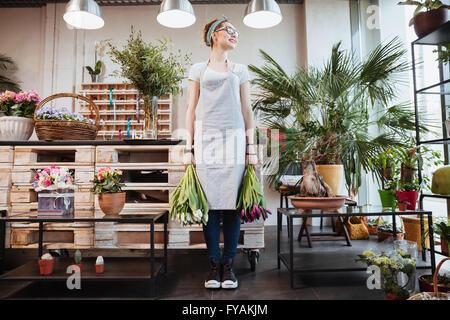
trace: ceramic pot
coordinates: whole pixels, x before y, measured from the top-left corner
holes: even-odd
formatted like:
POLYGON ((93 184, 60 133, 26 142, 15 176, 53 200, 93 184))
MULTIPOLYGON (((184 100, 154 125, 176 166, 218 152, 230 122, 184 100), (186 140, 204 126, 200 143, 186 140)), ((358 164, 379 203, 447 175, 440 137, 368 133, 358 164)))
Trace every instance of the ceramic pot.
MULTIPOLYGON (((393 238, 393 233, 391 232, 381 232, 379 231, 377 235, 378 235, 378 242, 381 242, 387 239, 393 238)), ((397 232, 397 240, 403 240, 404 238, 404 233, 397 232)))
POLYGON ((430 33, 449 20, 449 13, 448 9, 444 8, 438 8, 440 9, 429 10, 431 11, 422 12, 418 14, 413 18, 414 22, 414 27, 416 35, 420 38, 430 33))
POLYGON ((123 208, 125 203, 126 196, 126 192, 118 192, 116 193, 105 193, 99 194, 98 201, 99 199, 99 204, 102 211, 105 215, 119 215, 123 208))
POLYGON ((29 139, 33 133, 34 127, 34 120, 29 118, 21 117, 7 116, 3 116, 5 117, 0 117, 0 140, 9 141, 25 141, 29 139))
POLYGON ((386 292, 385 295, 386 295, 386 299, 389 300, 406 300, 409 298, 407 297, 400 297, 396 295, 386 292))
POLYGON ((288 198, 290 199, 292 204, 296 209, 301 210, 313 209, 328 210, 335 210, 341 208, 344 204, 347 196, 326 197, 305 197, 289 196, 288 198))
POLYGON ((96 269, 96 273, 100 274, 104 272, 104 264, 97 264, 95 265, 96 269))
POLYGON ((343 182, 344 176, 344 172, 343 165, 323 165, 325 164, 317 165, 316 163, 316 168, 318 173, 322 176, 324 181, 328 184, 334 193, 335 195, 339 195, 343 182))
POLYGON ((80 270, 81 273, 82 269, 82 260, 79 264, 73 263, 73 265, 78 266, 80 270))
MULTIPOLYGON (((406 204, 406 210, 415 210, 416 208, 417 199, 418 195, 418 191, 395 191, 397 192, 397 196, 400 201, 406 200, 409 203, 403 203, 406 204)), ((400 211, 405 211, 400 209, 400 203, 398 203, 400 211)))
POLYGON ((393 191, 387 190, 378 190, 380 197, 381 202, 383 207, 387 208, 388 207, 390 208, 395 207, 396 203, 396 201, 395 197, 392 192, 393 191))
POLYGON ((441 249, 442 253, 446 255, 447 256, 449 256, 449 252, 447 240, 446 242, 445 240, 441 238, 441 249))
POLYGON ((39 259, 38 262, 40 270, 40 274, 43 275, 49 275, 53 273, 55 259, 54 256, 52 260, 45 260, 39 259))
MULTIPOLYGON (((423 275, 418 278, 420 291, 423 292, 434 292, 433 281, 433 276, 431 275, 423 275)), ((441 284, 438 283, 438 291, 441 292, 446 293, 450 292, 450 284, 445 285, 441 284)))

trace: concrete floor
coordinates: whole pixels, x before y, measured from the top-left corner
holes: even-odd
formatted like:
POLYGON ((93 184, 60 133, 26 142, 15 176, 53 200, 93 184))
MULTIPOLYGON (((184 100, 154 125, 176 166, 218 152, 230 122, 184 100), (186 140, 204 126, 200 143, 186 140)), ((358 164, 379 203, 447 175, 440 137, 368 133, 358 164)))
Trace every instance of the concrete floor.
MULTIPOLYGON (((277 269, 276 249, 276 226, 267 226, 265 233, 265 248, 260 253, 260 259, 255 272, 251 271, 247 256, 239 250, 234 263, 234 270, 239 282, 239 288, 235 290, 209 290, 203 288, 204 277, 208 269, 208 263, 205 250, 193 250, 181 252, 169 250, 169 273, 167 278, 163 278, 159 281, 160 289, 158 299, 200 299, 207 300, 222 299, 245 300, 263 299, 278 300, 317 300, 340 299, 377 300, 384 299, 384 294, 378 290, 368 290, 365 284, 368 275, 364 272, 309 273, 295 275, 295 289, 290 289, 289 272, 282 264, 281 269, 277 269)), ((0 283, 0 299, 78 299, 150 299, 148 287, 142 283, 115 282, 101 283, 82 283, 82 289, 69 291, 63 282, 13 282, 5 281, 0 283)), ((333 256, 351 252, 357 254, 369 249, 379 251, 392 249, 392 243, 377 243, 376 237, 372 236, 371 240, 355 240, 352 247, 346 247, 345 241, 327 242, 313 242, 314 248, 307 248, 305 238, 302 243, 294 242, 294 247, 297 252, 317 253, 321 254, 325 252, 330 253, 330 258, 319 261, 319 265, 333 267, 333 256)), ((282 252, 287 249, 286 228, 283 232, 282 252)), ((294 226, 295 237, 298 232, 299 226, 294 226)))

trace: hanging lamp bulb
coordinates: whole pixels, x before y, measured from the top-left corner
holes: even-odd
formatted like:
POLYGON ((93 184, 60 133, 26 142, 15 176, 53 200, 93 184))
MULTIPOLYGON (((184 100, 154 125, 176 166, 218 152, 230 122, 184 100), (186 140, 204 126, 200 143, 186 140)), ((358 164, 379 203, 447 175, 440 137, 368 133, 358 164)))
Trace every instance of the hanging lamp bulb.
POLYGON ((103 17, 102 12, 98 4, 93 0, 72 0, 66 5, 66 9, 63 18, 67 23, 75 28, 80 29, 98 29, 104 27, 104 21, 103 17))
POLYGON ((157 21, 162 25, 171 28, 183 28, 191 26, 195 23, 196 19, 193 8, 191 4, 188 0, 163 0, 160 6, 159 12, 157 16, 157 21))
POLYGON ((279 6, 275 0, 251 0, 247 7, 245 11, 245 15, 243 20, 244 24, 250 27, 259 29, 268 28, 272 27, 278 24, 282 21, 282 16, 281 11, 279 6))

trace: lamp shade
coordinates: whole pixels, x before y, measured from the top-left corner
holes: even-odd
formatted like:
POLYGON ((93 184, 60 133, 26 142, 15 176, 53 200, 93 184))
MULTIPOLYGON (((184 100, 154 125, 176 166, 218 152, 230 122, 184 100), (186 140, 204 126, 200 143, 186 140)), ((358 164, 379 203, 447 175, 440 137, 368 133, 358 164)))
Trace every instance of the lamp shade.
POLYGON ((157 20, 161 25, 172 28, 184 28, 190 26, 195 23, 196 19, 193 8, 191 4, 188 0, 163 0, 160 7, 159 12, 157 16, 157 20))
POLYGON ((93 0, 71 0, 67 5, 63 18, 67 23, 75 28, 82 29, 98 29, 104 27, 104 22, 101 9, 97 3, 93 0))
POLYGON ((282 19, 281 11, 279 6, 275 0, 251 0, 247 7, 245 11, 245 15, 243 20, 244 24, 250 27, 259 29, 268 28, 272 27, 280 23, 282 19))

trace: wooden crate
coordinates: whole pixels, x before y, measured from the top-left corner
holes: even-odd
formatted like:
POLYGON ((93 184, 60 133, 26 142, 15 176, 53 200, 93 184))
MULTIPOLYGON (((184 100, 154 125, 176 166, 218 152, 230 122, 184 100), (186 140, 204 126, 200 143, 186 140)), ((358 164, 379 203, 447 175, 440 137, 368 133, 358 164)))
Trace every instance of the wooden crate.
POLYGON ((12 164, 14 159, 14 150, 12 146, 0 146, 0 163, 1 165, 8 164, 12 164))
POLYGON ((10 189, 7 187, 0 187, 0 207, 5 207, 9 206, 10 202, 10 189))
MULTIPOLYGON (((52 225, 48 224, 43 228, 46 230, 43 234, 43 243, 45 248, 50 249, 56 249, 65 248, 69 249, 82 248, 92 248, 94 245, 94 230, 92 227, 86 228, 78 228, 52 225)), ((37 227, 29 227, 17 228, 11 227, 11 233, 10 242, 12 248, 37 248, 38 246, 39 233, 37 227)))
POLYGON ((12 169, 12 165, 4 165, 3 167, 0 163, 0 188, 4 187, 5 188, 10 188, 11 186, 12 180, 11 173, 12 169))
POLYGON ((94 165, 95 157, 95 146, 16 146, 14 152, 14 166, 33 166, 46 167, 54 165, 57 166, 90 166, 94 165))

